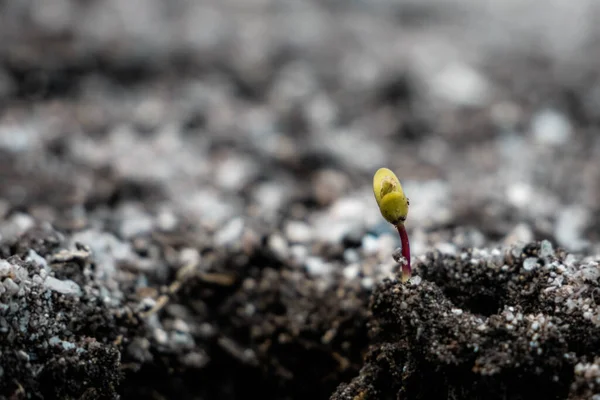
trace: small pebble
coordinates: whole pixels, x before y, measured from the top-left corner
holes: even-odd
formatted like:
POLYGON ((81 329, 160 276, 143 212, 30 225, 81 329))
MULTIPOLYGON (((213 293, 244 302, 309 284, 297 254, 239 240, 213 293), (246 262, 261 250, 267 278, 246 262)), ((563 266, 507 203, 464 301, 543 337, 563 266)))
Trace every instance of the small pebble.
POLYGON ((301 264, 305 263, 308 256, 309 252, 307 247, 303 245, 295 245, 290 247, 290 253, 293 259, 296 263, 301 264))
POLYGON ((215 244, 218 246, 230 246, 239 241, 243 232, 244 226, 244 220, 239 217, 233 219, 227 223, 224 227, 215 234, 215 244))
POLYGON ((285 234, 289 241, 293 243, 305 243, 310 242, 313 238, 313 232, 311 227, 305 223, 297 221, 292 221, 287 224, 285 228, 285 234))
POLYGON ((344 268, 343 273, 345 279, 350 280, 357 278, 360 272, 360 268, 359 264, 350 264, 344 268))
POLYGON ((9 295, 13 295, 18 293, 19 289, 19 287, 11 278, 7 278, 3 281, 3 285, 9 295))
POLYGON ((329 272, 330 268, 329 264, 325 263, 322 258, 316 257, 308 257, 305 262, 306 268, 311 275, 323 275, 329 272))
POLYGON ((8 276, 10 272, 12 267, 10 263, 5 260, 0 260, 0 278, 3 277, 8 276))
POLYGON ((26 362, 29 362, 30 358, 28 354, 24 351, 22 350, 18 350, 16 354, 22 360, 26 362))
POLYGON ((53 277, 48 276, 44 281, 44 285, 49 289, 53 291, 67 295, 81 295, 81 289, 78 284, 71 280, 59 280, 53 277))
POLYGON ((157 328, 155 329, 154 330, 154 337, 157 342, 162 345, 166 345, 168 342, 168 334, 162 329, 157 328))
POLYGON ((537 258, 533 257, 528 257, 530 258, 526 258, 523 262, 523 269, 526 271, 531 271, 536 268, 537 268, 538 265, 537 258))
POLYGON ((289 247, 287 242, 284 237, 279 234, 273 234, 269 236, 267 244, 269 248, 275 255, 275 256, 281 260, 287 259, 289 255, 289 247))

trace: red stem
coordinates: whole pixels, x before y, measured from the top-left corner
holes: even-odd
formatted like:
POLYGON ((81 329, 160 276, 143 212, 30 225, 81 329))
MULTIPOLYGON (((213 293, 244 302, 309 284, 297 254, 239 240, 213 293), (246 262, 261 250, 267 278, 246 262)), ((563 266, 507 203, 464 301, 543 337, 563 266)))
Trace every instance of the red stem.
POLYGON ((409 280, 411 276, 411 262, 409 241, 407 232, 405 227, 403 223, 396 225, 400 237, 401 243, 401 252, 406 261, 406 263, 402 265, 402 282, 405 282, 409 280))

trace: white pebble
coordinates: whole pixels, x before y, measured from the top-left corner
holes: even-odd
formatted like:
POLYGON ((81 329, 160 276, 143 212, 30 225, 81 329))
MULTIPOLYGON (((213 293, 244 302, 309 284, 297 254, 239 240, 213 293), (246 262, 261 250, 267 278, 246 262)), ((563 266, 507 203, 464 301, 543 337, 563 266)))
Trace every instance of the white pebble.
POLYGON ((530 258, 526 258, 523 262, 523 267, 525 271, 531 271, 536 268, 537 268, 538 265, 537 260, 538 262, 537 258, 533 257, 528 257, 530 258))
POLYGON ((26 261, 30 261, 32 262, 39 267, 44 268, 48 268, 48 264, 45 258, 41 257, 38 253, 31 249, 30 249, 26 258, 26 261))
POLYGON ((344 261, 348 263, 355 263, 360 261, 360 257, 358 253, 355 249, 351 248, 345 250, 343 255, 344 257, 344 261))
POLYGON ((558 146, 567 142, 572 134, 572 127, 570 122, 565 115, 554 110, 544 110, 537 113, 532 120, 532 130, 536 141, 541 144, 552 145, 558 146))
POLYGON ((172 211, 166 210, 162 210, 158 215, 156 220, 157 226, 160 230, 167 231, 171 231, 175 229, 177 225, 178 221, 177 217, 172 211))
POLYGON ((584 232, 591 220, 589 210, 583 206, 573 205, 572 206, 562 207, 558 213, 554 230, 554 234, 558 243, 562 246, 571 251, 581 251, 589 245, 589 241, 584 237, 584 232))
POLYGON ((215 244, 218 246, 226 246, 234 244, 237 241, 239 241, 243 232, 244 222, 242 218, 238 217, 233 219, 229 222, 220 230, 215 234, 215 244))
POLYGON ((9 275, 12 267, 10 263, 5 260, 0 260, 0 277, 4 277, 9 275))
POLYGON ((295 245, 290 247, 290 253, 294 261, 299 264, 304 264, 308 256, 309 252, 306 246, 302 245, 295 245))
POLYGON ((274 234, 269 237, 267 244, 269 248, 275 255, 278 259, 285 260, 289 255, 289 247, 287 242, 280 234, 274 234))
POLYGON ((377 252, 379 248, 379 244, 377 238, 371 235, 367 235, 363 237, 362 242, 362 248, 364 253, 367 254, 373 254, 377 252))
POLYGON ((47 288, 53 291, 67 295, 81 295, 81 289, 78 284, 71 280, 59 280, 50 276, 45 279, 44 284, 47 288))
POLYGON ((456 246, 450 243, 438 243, 435 248, 443 254, 452 255, 456 255, 457 251, 456 246))
POLYGON ((344 277, 348 280, 352 280, 359 276, 360 271, 360 267, 359 264, 350 264, 344 268, 343 273, 344 277))
POLYGON ((451 310, 452 314, 459 316, 463 314, 463 310, 462 309, 454 308, 452 309, 451 310))
POLYGON ((317 276, 328 274, 331 270, 331 265, 324 262, 322 258, 316 257, 308 257, 306 260, 305 265, 308 271, 312 275, 319 275, 317 276))
POLYGON ((178 331, 184 333, 189 333, 190 331, 190 329, 187 323, 180 319, 176 319, 173 325, 173 328, 178 331))
POLYGON ((374 283, 374 282, 373 278, 369 277, 364 277, 366 278, 363 278, 361 283, 363 288, 367 289, 371 289, 373 287, 374 283))
POLYGON ((288 239, 292 242, 297 243, 305 243, 310 242, 313 238, 313 231, 310 226, 303 222, 296 221, 292 221, 287 224, 285 228, 285 234, 288 239))
POLYGON ((417 286, 421 284, 422 280, 422 278, 421 277, 417 275, 418 276, 412 276, 409 282, 412 286, 417 286))
POLYGON ((156 328, 154 331, 154 337, 159 344, 167 344, 168 340, 168 336, 166 332, 162 329, 156 328))
POLYGON ((196 265, 200 264, 201 256, 198 250, 194 248, 183 248, 179 254, 179 262, 183 265, 196 265))
POLYGON ((432 90, 434 95, 458 106, 482 106, 486 104, 490 97, 490 84, 486 78, 478 71, 469 65, 462 63, 454 63, 445 67, 432 81, 432 90))
POLYGON ((12 295, 16 294, 19 290, 19 286, 10 278, 6 278, 3 282, 3 285, 6 290, 8 294, 12 295))

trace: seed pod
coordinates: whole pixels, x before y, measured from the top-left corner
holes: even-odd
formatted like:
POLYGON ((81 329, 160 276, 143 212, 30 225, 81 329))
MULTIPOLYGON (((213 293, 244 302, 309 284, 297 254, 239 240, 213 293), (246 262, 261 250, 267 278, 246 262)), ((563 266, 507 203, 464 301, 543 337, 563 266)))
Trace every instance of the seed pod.
POLYGON ((403 223, 407 218, 409 202, 403 191, 400 181, 392 171, 386 168, 381 168, 374 174, 373 185, 374 194, 382 216, 389 222, 395 225, 403 223))

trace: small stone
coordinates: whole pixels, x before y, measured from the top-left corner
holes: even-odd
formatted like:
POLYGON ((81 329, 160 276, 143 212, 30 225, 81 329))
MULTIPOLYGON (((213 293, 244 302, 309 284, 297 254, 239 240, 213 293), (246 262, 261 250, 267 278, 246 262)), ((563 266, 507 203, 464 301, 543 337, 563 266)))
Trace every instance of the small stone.
POLYGON ((138 312, 146 312, 150 310, 155 307, 157 301, 150 297, 144 297, 139 303, 137 309, 138 312))
POLYGON ((306 260, 305 265, 308 271, 312 275, 316 275, 318 276, 328 274, 331 270, 331 265, 324 262, 322 258, 316 257, 308 257, 306 260))
POLYGON ((377 252, 379 248, 379 244, 377 239, 375 236, 371 235, 366 235, 363 237, 362 244, 362 248, 365 254, 373 254, 377 252))
POLYGON ((194 248, 183 248, 179 254, 179 261, 183 266, 190 265, 199 265, 201 258, 201 256, 198 250, 194 248))
POLYGON ((12 268, 12 265, 8 262, 5 260, 0 260, 0 278, 4 277, 9 275, 12 268))
POLYGON ((190 331, 190 329, 187 323, 184 321, 180 319, 176 319, 173 325, 173 328, 179 332, 184 333, 189 333, 190 331))
POLYGON ((24 282, 28 280, 29 275, 27 269, 22 267, 16 267, 15 270, 15 281, 18 282, 24 282))
POLYGON ((374 282, 373 278, 369 277, 364 277, 361 282, 362 287, 368 290, 373 288, 374 282))
POLYGON ((461 63, 453 63, 444 68, 432 81, 432 86, 433 94, 458 106, 468 106, 472 107, 485 105, 489 101, 490 95, 490 83, 481 73, 469 65, 461 63))
POLYGON ((528 257, 530 258, 526 258, 523 262, 523 269, 526 271, 531 271, 536 268, 537 268, 538 264, 538 259, 534 257, 528 257))
POLYGON ((205 339, 209 339, 213 337, 217 334, 217 329, 212 325, 208 323, 203 323, 198 326, 198 333, 201 337, 205 339))
POLYGON ((297 221, 292 221, 287 224, 285 228, 285 234, 289 241, 293 243, 305 243, 310 242, 313 238, 313 232, 311 227, 305 223, 297 221))
POLYGON ((573 131, 571 123, 564 114, 554 110, 549 109, 547 110, 543 110, 534 115, 532 122, 532 129, 535 140, 539 143, 548 145, 557 146, 565 144, 569 139, 573 131))
POLYGON ((506 321, 509 322, 513 321, 514 319, 514 314, 512 312, 508 311, 509 312, 506 312, 504 316, 506 321))
POLYGON ((299 264, 304 264, 308 256, 309 252, 306 246, 302 245, 295 245, 290 247, 290 253, 294 261, 299 264))
POLYGON ((551 243, 547 240, 544 240, 541 242, 540 255, 543 258, 547 258, 553 255, 554 253, 553 247, 551 243))
POLYGON ((78 284, 71 280, 59 280, 53 277, 49 276, 44 280, 44 285, 49 289, 56 292, 67 295, 81 295, 81 289, 78 284))
POLYGON ((571 251, 579 252, 583 250, 589 245, 589 241, 584 237, 584 233, 591 220, 589 210, 583 206, 573 205, 572 206, 562 207, 558 213, 555 225, 554 234, 559 245, 560 245, 571 251))
POLYGON ((574 275, 581 278, 585 281, 596 282, 599 277, 600 279, 600 266, 590 263, 590 265, 582 266, 574 275))
POLYGON ((11 278, 7 278, 3 281, 3 285, 9 295, 13 295, 17 294, 20 288, 19 287, 11 278))
MULTIPOLYGON (((503 241, 505 246, 511 246, 519 244, 529 243, 534 240, 534 235, 529 225, 524 223, 522 223, 515 226, 508 234, 503 241)), ((527 205, 529 201, 529 196, 525 201, 527 205)))
POLYGON ((287 241, 279 234, 274 234, 269 237, 267 244, 269 248, 278 259, 283 260, 288 259, 289 253, 289 247, 287 241))
POLYGON ((452 309, 451 310, 452 314, 459 316, 463 314, 463 310, 462 309, 454 308, 452 309))
POLYGON ((156 220, 157 226, 160 230, 167 232, 172 231, 177 227, 178 220, 175 214, 171 211, 163 210, 158 215, 156 220))
POLYGON ((157 342, 162 345, 166 345, 168 342, 168 334, 162 329, 157 328, 155 329, 154 330, 154 337, 157 342))
POLYGON ((360 260, 360 256, 357 250, 352 248, 350 248, 345 250, 343 254, 344 258, 345 263, 358 263, 360 260))
POLYGON ((244 220, 239 217, 233 219, 229 222, 220 230, 215 234, 215 244, 218 246, 230 246, 240 239, 243 232, 244 224, 244 220))
POLYGON ((456 255, 457 251, 456 246, 450 243, 438 243, 435 248, 443 254, 452 255, 456 255))
POLYGON ((348 280, 352 280, 358 277, 358 276, 360 272, 360 268, 359 264, 351 264, 344 268, 343 273, 344 277, 348 280))
POLYGON ((202 353, 196 352, 191 352, 184 355, 182 359, 183 364, 189 367, 197 368, 201 368, 205 366, 209 361, 208 355, 202 353))
POLYGON ((253 179, 253 178, 258 171, 258 167, 253 159, 238 154, 231 154, 219 163, 215 172, 215 181, 218 186, 223 189, 233 191, 241 189, 246 184, 253 179))
POLYGON ((132 237, 143 235, 148 233, 153 229, 154 223, 150 216, 140 212, 132 212, 132 215, 126 215, 124 219, 122 220, 120 228, 120 234, 122 238, 129 239, 134 238, 132 237))
POLYGON ((32 262, 39 267, 44 268, 48 268, 48 263, 45 258, 41 257, 38 253, 31 249, 30 249, 26 258, 26 261, 28 261, 32 262))
POLYGON ((422 280, 422 278, 421 277, 417 275, 418 276, 412 276, 409 282, 412 286, 417 286, 421 284, 422 280))
POLYGON ((26 362, 29 362, 30 358, 28 354, 24 351, 22 350, 18 350, 16 354, 22 360, 26 362))
POLYGON ((287 196, 288 197, 286 184, 282 184, 274 182, 267 182, 256 185, 252 193, 253 199, 260 208, 262 212, 268 215, 272 215, 281 209, 286 200, 287 196))

